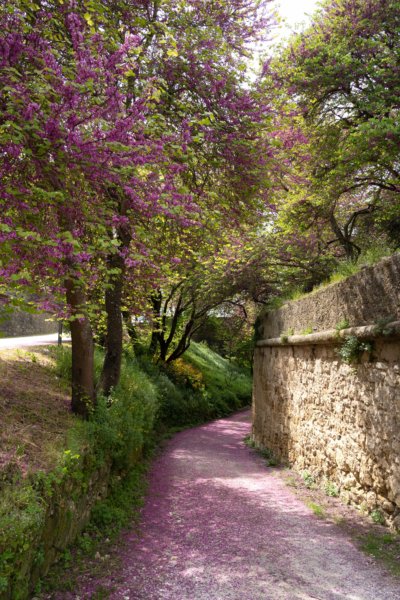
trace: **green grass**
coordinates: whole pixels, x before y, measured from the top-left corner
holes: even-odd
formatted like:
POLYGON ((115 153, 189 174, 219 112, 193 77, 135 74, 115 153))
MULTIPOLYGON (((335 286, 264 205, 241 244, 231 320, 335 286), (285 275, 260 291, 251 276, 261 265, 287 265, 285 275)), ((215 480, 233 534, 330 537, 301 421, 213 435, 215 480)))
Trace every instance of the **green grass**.
POLYGON ((366 553, 373 556, 377 559, 383 562, 390 571, 397 576, 400 576, 400 563, 399 559, 400 555, 400 536, 398 535, 387 533, 378 534, 370 533, 360 538, 361 546, 362 550, 366 553))
MULTIPOLYGON (((71 355, 71 350, 70 346, 53 346, 49 347, 49 351, 55 360, 55 371, 58 377, 69 387, 70 384, 72 368, 71 355)), ((103 350, 95 345, 94 354, 94 359, 95 381, 98 382, 102 367, 104 356, 103 350)))
POLYGON ((348 329, 350 326, 348 319, 345 317, 344 317, 338 321, 335 326, 335 328, 338 334, 339 334, 339 332, 345 329, 348 329))
POLYGON ((312 334, 314 330, 313 331, 313 326, 308 326, 300 332, 300 335, 308 335, 312 334))
POLYGON ((210 394, 211 401, 220 401, 227 406, 228 409, 233 410, 250 404, 252 391, 252 381, 250 373, 212 351, 205 343, 192 343, 191 347, 184 356, 184 359, 201 371, 207 392, 210 394))
POLYGON ((349 261, 343 261, 339 263, 335 270, 328 279, 319 286, 314 289, 311 293, 316 292, 332 284, 340 282, 357 273, 363 268, 367 266, 372 266, 374 265, 384 258, 393 254, 393 250, 386 247, 376 246, 378 247, 372 247, 364 251, 355 262, 349 261))
POLYGON ((247 435, 243 440, 246 445, 253 450, 260 456, 264 459, 267 467, 275 467, 280 466, 280 462, 278 458, 274 456, 274 454, 272 450, 268 448, 262 447, 257 447, 255 443, 252 439, 250 435, 247 435))
POLYGON ((154 364, 147 356, 141 356, 136 360, 138 368, 145 372, 156 389, 159 406, 156 419, 156 428, 164 433, 168 430, 192 426, 227 415, 241 408, 249 405, 251 401, 252 382, 250 373, 214 352, 205 343, 192 343, 190 348, 179 361, 168 366, 154 364))
POLYGON ((311 509, 316 516, 320 518, 324 518, 326 514, 325 511, 324 507, 311 501, 309 501, 308 503, 307 501, 307 506, 311 509))
POLYGON ((310 292, 305 292, 301 287, 297 286, 284 292, 281 296, 272 298, 268 303, 268 311, 279 309, 286 303, 299 300, 311 294, 313 294, 328 286, 342 281, 355 274, 365 267, 374 265, 384 258, 394 254, 393 249, 383 246, 376 246, 363 251, 356 262, 344 260, 338 263, 335 269, 331 274, 328 279, 324 281, 310 292))

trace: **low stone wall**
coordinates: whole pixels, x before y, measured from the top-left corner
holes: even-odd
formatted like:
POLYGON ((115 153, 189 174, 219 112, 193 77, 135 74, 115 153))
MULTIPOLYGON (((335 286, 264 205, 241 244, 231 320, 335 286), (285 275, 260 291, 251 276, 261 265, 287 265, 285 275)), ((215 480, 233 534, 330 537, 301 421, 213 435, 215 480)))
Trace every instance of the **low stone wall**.
POLYGON ((400 257, 396 255, 338 284, 329 287, 265 316, 262 325, 264 339, 258 342, 255 354, 253 406, 253 438, 258 445, 270 448, 278 458, 300 470, 307 470, 320 480, 334 483, 348 502, 359 505, 370 511, 380 510, 388 523, 400 530, 400 257), (339 347, 350 335, 371 342, 372 352, 364 352, 354 364, 345 364, 338 354, 339 347), (331 328, 345 317, 354 327, 338 332, 331 328), (381 281, 380 289, 368 290, 372 281, 381 281), (398 319, 389 325, 382 324, 382 319, 398 319), (374 300, 375 305, 363 297, 368 292, 374 300), (310 335, 300 334, 306 328, 315 331, 310 335), (294 328, 298 335, 291 335, 294 328))
POLYGON ((37 314, 28 313, 21 310, 16 309, 11 313, 0 311, 0 337, 16 337, 25 336, 44 335, 58 332, 58 323, 55 321, 50 319, 50 316, 43 313, 37 314))
POLYGON ((382 319, 390 317, 394 320, 400 320, 400 253, 389 258, 385 258, 373 267, 366 267, 356 274, 338 283, 330 285, 319 291, 313 292, 300 300, 288 303, 278 310, 271 312, 264 317, 261 326, 261 337, 265 339, 279 336, 285 332, 292 331, 299 333, 311 329, 318 331, 333 329, 341 319, 346 318, 350 326, 372 325, 382 319))
MULTIPOLYGON (((38 516, 25 533, 24 542, 18 550, 7 578, 7 587, 0 587, 0 600, 24 600, 31 596, 39 580, 47 574, 50 568, 66 548, 72 544, 89 520, 92 508, 98 501, 107 495, 112 475, 111 460, 93 468, 93 457, 89 454, 79 457, 65 473, 61 468, 54 473, 54 477, 44 476, 43 484, 38 505, 35 509, 38 516)), ((0 554, 6 552, 7 548, 2 548, 0 543, 0 554)), ((7 568, 0 561, 0 567, 7 568)))

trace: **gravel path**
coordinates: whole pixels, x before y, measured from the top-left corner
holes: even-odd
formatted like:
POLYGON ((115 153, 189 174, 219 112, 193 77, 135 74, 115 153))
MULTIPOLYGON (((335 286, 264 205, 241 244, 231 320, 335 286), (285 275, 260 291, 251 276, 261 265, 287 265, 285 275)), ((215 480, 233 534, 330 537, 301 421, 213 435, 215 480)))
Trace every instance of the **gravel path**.
POLYGON ((263 460, 243 444, 243 439, 250 429, 250 414, 243 412, 232 417, 180 433, 171 440, 154 464, 151 472, 148 499, 143 510, 140 536, 130 531, 123 553, 121 573, 115 573, 110 599, 141 600, 400 600, 400 585, 358 550, 338 527, 315 516, 272 471, 266 468, 263 460))

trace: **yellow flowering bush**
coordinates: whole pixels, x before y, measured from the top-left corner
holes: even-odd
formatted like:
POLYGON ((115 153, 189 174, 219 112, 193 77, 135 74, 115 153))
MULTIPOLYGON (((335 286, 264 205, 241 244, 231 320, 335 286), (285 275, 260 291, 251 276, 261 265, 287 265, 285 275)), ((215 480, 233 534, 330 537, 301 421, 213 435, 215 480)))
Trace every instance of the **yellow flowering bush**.
POLYGON ((194 366, 180 358, 178 358, 169 365, 168 369, 169 373, 178 385, 189 386, 196 390, 204 390, 204 380, 202 372, 194 366))

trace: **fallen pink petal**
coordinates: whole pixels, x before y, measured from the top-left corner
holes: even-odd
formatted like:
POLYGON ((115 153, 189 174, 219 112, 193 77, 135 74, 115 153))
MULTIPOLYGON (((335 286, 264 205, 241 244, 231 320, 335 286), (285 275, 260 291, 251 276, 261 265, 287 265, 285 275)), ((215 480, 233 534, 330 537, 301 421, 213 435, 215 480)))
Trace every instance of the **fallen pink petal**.
MULTIPOLYGON (((122 568, 111 580, 95 581, 88 579, 77 594, 82 598, 90 598, 98 586, 110 590, 110 600, 398 600, 400 593, 400 585, 357 549, 351 540, 334 524, 319 519, 306 507, 271 469, 266 469, 264 461, 244 444, 243 439, 250 431, 250 413, 245 411, 228 418, 177 434, 167 445, 152 467, 147 500, 142 513, 140 532, 130 531, 123 540, 122 568)), ((57 598, 76 598, 76 594, 64 595, 57 598)))

